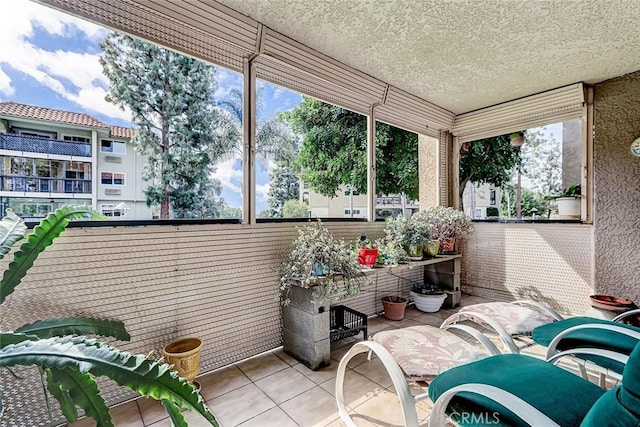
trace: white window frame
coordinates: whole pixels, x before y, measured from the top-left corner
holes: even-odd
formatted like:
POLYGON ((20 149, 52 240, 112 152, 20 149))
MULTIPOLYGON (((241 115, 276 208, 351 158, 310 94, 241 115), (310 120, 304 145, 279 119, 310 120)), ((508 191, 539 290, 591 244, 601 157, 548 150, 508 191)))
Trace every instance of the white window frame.
POLYGON ((126 186, 126 173, 122 172, 106 171, 101 171, 100 174, 100 184, 103 185, 109 185, 122 187, 126 186), (103 180, 103 174, 111 174, 111 183, 104 183, 103 180), (121 175, 122 177, 122 184, 115 183, 116 178, 115 175, 121 175))
POLYGON ((126 142, 112 139, 101 139, 100 142, 100 152, 102 153, 106 153, 118 155, 126 155, 126 142), (107 142, 111 143, 111 151, 104 151, 102 146, 103 142, 107 142), (113 145, 116 144, 122 144, 122 145, 124 149, 122 153, 114 151, 115 146, 113 145))
POLYGON ((71 134, 61 134, 61 138, 63 141, 72 142, 91 143, 91 138, 90 136, 86 136, 71 134), (73 138, 80 138, 84 139, 81 141, 75 140, 73 138), (64 139, 66 138, 70 138, 72 139, 64 139))

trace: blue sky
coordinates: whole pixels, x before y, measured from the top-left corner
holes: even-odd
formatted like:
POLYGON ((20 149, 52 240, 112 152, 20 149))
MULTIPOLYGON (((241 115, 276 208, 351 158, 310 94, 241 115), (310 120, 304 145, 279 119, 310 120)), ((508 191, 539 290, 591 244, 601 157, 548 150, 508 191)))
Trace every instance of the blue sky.
MULTIPOLYGON (((128 113, 105 101, 108 86, 98 61, 100 53, 99 45, 108 31, 104 28, 25 0, 2 0, 3 20, 0 32, 0 101, 12 101, 39 106, 89 114, 108 124, 130 126, 128 113)), ((279 112, 293 108, 302 100, 300 95, 264 82, 258 82, 259 87, 263 86, 262 120, 272 117, 279 112)), ((223 196, 229 205, 238 207, 242 205, 240 193, 242 173, 239 160, 231 160, 219 166, 215 176, 223 182, 223 196)), ((218 67, 216 99, 221 99, 234 87, 242 89, 242 76, 237 73, 218 67)), ((257 167, 257 212, 267 208, 268 172, 257 167)))

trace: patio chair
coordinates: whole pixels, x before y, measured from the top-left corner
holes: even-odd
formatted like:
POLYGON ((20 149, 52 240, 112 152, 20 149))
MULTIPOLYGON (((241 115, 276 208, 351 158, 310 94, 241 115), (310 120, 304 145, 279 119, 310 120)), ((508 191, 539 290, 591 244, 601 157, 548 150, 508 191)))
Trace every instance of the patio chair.
POLYGON ((356 343, 343 357, 338 368, 336 378, 336 400, 340 416, 347 426, 354 427, 355 424, 348 413, 344 397, 344 382, 347 365, 352 358, 362 353, 376 354, 386 369, 400 398, 404 418, 406 426, 418 426, 418 418, 415 404, 429 396, 425 393, 413 397, 406 379, 428 382, 447 369, 500 353, 497 347, 485 336, 476 329, 463 324, 453 324, 440 327, 428 326, 417 326, 379 332, 369 340, 356 343), (480 343, 487 349, 486 354, 478 347, 449 331, 449 329, 461 331, 480 343))
MULTIPOLYGON (((546 359, 548 359, 560 352, 576 348, 586 347, 606 349, 619 353, 629 355, 640 340, 640 327, 620 323, 626 319, 640 314, 640 309, 635 309, 620 315, 611 320, 598 319, 584 316, 571 318, 540 326, 533 330, 532 338, 535 343, 547 347, 546 359)), ((620 381, 625 366, 617 362, 589 355, 582 357, 573 357, 572 360, 577 363, 582 377, 587 378, 586 366, 590 367, 600 375, 600 385, 604 387, 604 382, 607 376, 620 381)))
MULTIPOLYGON (((514 426, 576 426, 589 427, 620 426, 640 426, 640 344, 636 344, 632 353, 628 356, 601 349, 575 349, 571 351, 611 358, 625 365, 621 385, 607 391, 555 365, 526 355, 510 354, 497 355, 448 370, 437 377, 429 386, 428 395, 434 403, 429 426, 440 427, 452 420, 461 425, 496 424, 514 426)), ((556 361, 564 354, 560 353, 552 362, 556 361)))
POLYGON ((503 345, 506 352, 519 353, 522 348, 534 344, 529 341, 524 342, 521 338, 530 336, 533 330, 537 327, 557 321, 563 320, 563 317, 550 307, 530 300, 520 300, 511 302, 495 302, 475 304, 463 307, 456 313, 447 318, 441 326, 447 326, 461 321, 468 320, 487 327, 497 333, 503 345), (520 346, 516 343, 516 339, 520 342, 520 346))

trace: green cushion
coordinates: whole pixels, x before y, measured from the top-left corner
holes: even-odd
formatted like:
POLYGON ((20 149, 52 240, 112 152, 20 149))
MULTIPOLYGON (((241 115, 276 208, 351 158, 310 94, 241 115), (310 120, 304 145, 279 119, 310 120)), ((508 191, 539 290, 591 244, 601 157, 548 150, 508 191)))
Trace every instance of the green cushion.
POLYGON ((631 427, 640 425, 640 419, 625 407, 620 404, 618 396, 620 392, 620 387, 616 387, 608 392, 596 402, 592 409, 588 413, 580 425, 582 427, 631 427))
MULTIPOLYGON (((561 351, 569 349, 585 347, 592 347, 611 350, 625 354, 630 354, 639 340, 615 332, 602 330, 584 329, 569 334, 561 340, 557 347, 561 351)), ((588 324, 613 324, 633 331, 640 332, 640 328, 620 323, 615 323, 608 320, 599 319, 588 317, 574 317, 540 326, 534 329, 532 333, 532 337, 535 342, 544 346, 548 346, 551 342, 553 338, 561 332, 571 327, 588 324)), ((619 373, 623 373, 624 365, 607 359, 596 356, 580 356, 599 365, 619 373)))
POLYGON ((624 371, 621 385, 607 392, 603 397, 598 400, 582 422, 581 427, 595 427, 606 426, 615 427, 640 426, 640 344, 637 344, 630 356, 624 371))
MULTIPOLYGON (((562 426, 578 426, 594 403, 605 392, 601 388, 565 370, 543 361, 526 355, 505 354, 487 358, 451 369, 437 376, 429 386, 428 393, 434 403, 440 395, 451 388, 462 384, 475 383, 488 384, 505 390, 523 399, 562 426), (563 399, 562 404, 558 404, 558 399, 563 399)), ((481 395, 470 393, 462 393, 452 401, 451 409, 454 413, 461 414, 472 412, 479 415, 475 417, 469 416, 459 421, 465 426, 480 425, 476 420, 482 420, 482 413, 486 417, 495 413, 503 425, 526 426, 525 423, 504 407, 481 395)))

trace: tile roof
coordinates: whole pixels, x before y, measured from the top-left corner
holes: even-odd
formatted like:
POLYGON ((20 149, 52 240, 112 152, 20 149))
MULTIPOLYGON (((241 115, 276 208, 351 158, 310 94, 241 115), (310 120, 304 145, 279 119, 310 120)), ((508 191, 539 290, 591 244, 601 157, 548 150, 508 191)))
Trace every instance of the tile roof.
POLYGON ((124 138, 128 138, 130 139, 134 136, 135 132, 135 129, 133 128, 124 127, 120 126, 110 126, 110 135, 114 137, 124 138))
POLYGON ((132 138, 136 129, 118 126, 111 126, 104 123, 87 114, 70 112, 66 111, 35 106, 8 101, 9 102, 0 102, 0 115, 29 119, 33 119, 61 123, 104 129, 110 129, 110 136, 124 138, 132 138))
POLYGON ((108 128, 107 125, 92 117, 86 114, 75 113, 71 112, 46 108, 11 102, 0 102, 0 114, 22 118, 44 120, 54 122, 78 125, 99 128, 108 128))

